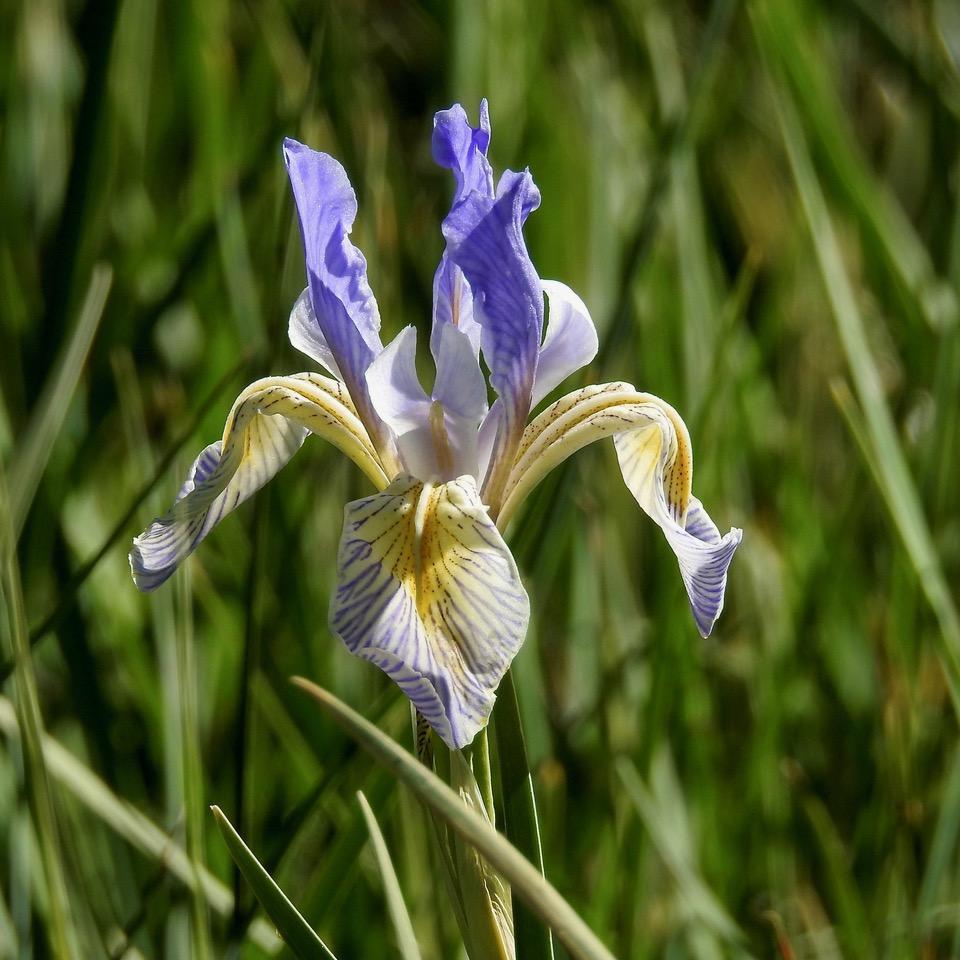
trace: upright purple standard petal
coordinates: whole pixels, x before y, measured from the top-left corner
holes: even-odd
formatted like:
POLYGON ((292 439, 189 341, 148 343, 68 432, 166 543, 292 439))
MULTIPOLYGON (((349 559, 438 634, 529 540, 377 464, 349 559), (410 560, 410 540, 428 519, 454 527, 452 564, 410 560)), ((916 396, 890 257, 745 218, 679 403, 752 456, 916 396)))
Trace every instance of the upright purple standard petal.
POLYGON ((438 165, 452 170, 456 180, 456 189, 454 205, 471 192, 477 192, 490 198, 494 196, 492 169, 486 157, 491 133, 487 100, 483 99, 480 104, 479 127, 473 128, 470 124, 464 109, 459 103, 435 115, 432 148, 434 160, 438 165))
POLYGON ((311 340, 326 345, 365 425, 379 447, 386 443, 386 432, 370 403, 364 376, 366 369, 383 348, 379 335, 380 319, 376 301, 367 281, 365 258, 350 241, 349 236, 357 211, 356 197, 342 166, 329 155, 315 151, 288 137, 284 142, 283 151, 299 219, 304 248, 309 295, 314 316, 305 311, 297 320, 309 323, 314 319, 319 329, 313 338, 308 337, 302 323, 298 323, 296 346, 301 349, 311 340))
MULTIPOLYGON (((434 158, 438 165, 451 169, 457 182, 451 206, 455 206, 467 195, 474 192, 493 200, 494 194, 492 169, 486 157, 490 139, 490 124, 487 103, 484 99, 480 105, 480 122, 477 128, 472 127, 462 106, 458 104, 435 115, 432 145, 434 158)), ((431 337, 431 352, 438 359, 443 326, 451 324, 466 333, 477 354, 480 346, 480 329, 473 315, 473 297, 471 289, 461 270, 445 252, 434 277, 433 327, 431 337)))
POLYGON ((474 314, 482 329, 481 347, 491 372, 490 381, 503 402, 503 415, 493 449, 492 462, 483 490, 484 501, 496 509, 530 409, 542 329, 544 306, 541 282, 527 252, 522 232, 523 220, 539 203, 539 193, 529 173, 506 172, 501 178, 494 201, 475 192, 454 207, 442 225, 450 257, 463 270, 474 295, 474 314))

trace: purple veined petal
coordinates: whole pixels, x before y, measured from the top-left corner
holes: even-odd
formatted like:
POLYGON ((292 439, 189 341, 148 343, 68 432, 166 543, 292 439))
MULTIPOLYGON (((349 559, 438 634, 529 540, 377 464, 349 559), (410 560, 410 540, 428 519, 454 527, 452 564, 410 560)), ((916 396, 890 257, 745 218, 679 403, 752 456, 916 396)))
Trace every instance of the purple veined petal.
POLYGON ((489 146, 491 130, 487 100, 483 99, 480 104, 478 128, 473 128, 462 105, 456 103, 450 108, 435 114, 432 142, 433 158, 438 165, 452 171, 456 181, 454 205, 468 194, 475 191, 490 198, 494 196, 492 169, 486 157, 489 146))
POLYGON ((140 590, 147 592, 159 587, 222 519, 262 487, 291 459, 311 432, 333 443, 349 456, 381 490, 390 482, 343 384, 315 373, 262 379, 247 387, 237 399, 228 418, 222 439, 206 447, 194 462, 171 510, 135 538, 129 557, 133 579, 140 590))
POLYGON ((378 446, 384 446, 382 426, 370 406, 363 374, 382 349, 379 333, 380 319, 377 304, 367 280, 365 259, 349 238, 357 210, 356 198, 343 167, 333 158, 287 137, 284 141, 283 153, 299 219, 304 248, 309 294, 320 335, 328 347, 361 417, 378 446))
POLYGON ((439 356, 441 335, 445 326, 452 325, 466 334, 470 342, 475 356, 479 354, 480 347, 481 329, 473 314, 473 296, 469 284, 460 268, 456 266, 445 251, 435 274, 433 288, 433 320, 430 347, 436 361, 439 356))
POLYGON ((314 311, 310 297, 309 288, 305 288, 297 299, 291 311, 288 326, 288 338, 293 347, 312 359, 338 379, 343 380, 332 352, 321 330, 314 311))
POLYGON ((613 437, 624 481, 639 505, 660 527, 677 558, 698 630, 707 637, 722 609, 727 570, 743 532, 734 527, 723 538, 692 492, 692 452, 686 427, 675 410, 659 398, 636 391, 630 384, 620 382, 586 387, 557 400, 532 421, 524 433, 497 522, 504 530, 522 501, 547 473, 570 455, 595 440, 613 437))
POLYGON ((540 348, 531 406, 536 406, 542 399, 569 376, 591 362, 598 352, 598 339, 596 329, 587 307, 576 293, 566 285, 558 281, 542 280, 542 286, 548 302, 548 313, 545 338, 540 348))
POLYGON ((742 530, 733 527, 723 538, 697 498, 691 497, 683 528, 674 522, 660 525, 677 558, 695 621, 702 636, 708 637, 723 609, 728 569, 734 554, 742 539, 742 530))
POLYGON ((664 476, 669 458, 666 443, 661 443, 657 451, 638 431, 621 433, 613 437, 624 481, 642 509, 659 525, 676 557, 687 593, 692 613, 701 636, 708 637, 723 608, 728 568, 743 536, 741 529, 733 528, 723 537, 697 498, 689 495, 685 513, 679 516, 669 500, 670 481, 664 476))
POLYGON ((485 501, 496 508, 530 409, 543 323, 543 296, 540 280, 526 250, 522 232, 523 218, 539 204, 539 193, 528 172, 518 174, 504 173, 493 201, 474 192, 453 208, 442 226, 450 257, 464 272, 474 296, 474 316, 482 328, 481 343, 491 382, 502 401, 504 411, 483 493, 485 501))
POLYGON ((401 475, 383 493, 347 504, 338 557, 338 584, 330 606, 330 626, 352 653, 379 666, 402 690, 450 748, 459 749, 470 743, 488 721, 499 683, 523 641, 529 620, 529 601, 510 551, 489 517, 471 476, 434 486, 401 475))

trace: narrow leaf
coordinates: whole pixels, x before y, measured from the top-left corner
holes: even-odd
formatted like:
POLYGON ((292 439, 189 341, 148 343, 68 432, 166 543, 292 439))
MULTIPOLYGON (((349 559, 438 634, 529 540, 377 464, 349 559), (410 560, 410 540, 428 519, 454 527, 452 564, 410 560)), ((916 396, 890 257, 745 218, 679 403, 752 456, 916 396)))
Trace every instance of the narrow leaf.
POLYGON ((371 839, 382 880, 388 908, 396 935, 399 951, 403 960, 421 960, 421 956, 397 876, 387 846, 372 809, 362 791, 357 791, 357 796, 371 839))
POLYGON ((613 956, 560 894, 505 838, 464 805, 460 797, 415 758, 373 725, 328 692, 307 680, 295 676, 292 681, 319 702, 341 728, 440 815, 457 834, 470 843, 509 881, 513 889, 545 923, 551 926, 572 957, 578 960, 613 960, 613 956))
MULTIPOLYGON (((511 668, 506 674, 500 686, 493 721, 498 751, 504 806, 503 816, 505 832, 511 843, 544 874, 541 842, 534 789, 519 712, 519 706, 511 668)), ((514 908, 514 932, 517 954, 529 960, 553 960, 554 952, 551 931, 536 921, 525 904, 516 904, 514 908)))
MULTIPOLYGON (((145 855, 160 864, 189 890, 200 889, 211 908, 224 917, 229 917, 233 910, 233 898, 229 890, 204 867, 196 873, 183 848, 150 819, 113 793, 107 784, 49 734, 42 734, 42 746, 44 761, 51 777, 113 831, 145 855)), ((257 918, 248 929, 248 938, 269 955, 276 954, 281 944, 269 925, 257 918)), ((19 738, 21 734, 13 706, 7 698, 0 696, 0 731, 9 738, 19 738)))
POLYGON ((336 960, 334 955, 312 929, 239 836, 219 807, 213 805, 211 809, 232 856, 267 914, 290 949, 301 960, 336 960))
POLYGON ((925 597, 940 626, 940 658, 956 712, 960 715, 960 615, 950 590, 923 508, 921 496, 911 473, 884 392, 879 370, 870 348, 866 327, 845 265, 837 234, 792 101, 782 91, 781 85, 770 83, 781 131, 811 237, 816 258, 862 412, 876 467, 881 491, 925 597))
POLYGON ((17 447, 10 474, 10 510, 14 536, 18 538, 55 442, 65 418, 103 312, 112 281, 112 269, 105 263, 94 267, 85 299, 72 335, 53 373, 46 383, 23 440, 17 447))
POLYGON ((53 793, 42 749, 43 723, 36 677, 30 655, 13 520, 9 507, 5 478, 0 468, 0 648, 10 652, 14 665, 14 703, 21 736, 25 786, 32 822, 40 852, 47 903, 50 949, 56 960, 70 960, 80 955, 66 880, 53 793))

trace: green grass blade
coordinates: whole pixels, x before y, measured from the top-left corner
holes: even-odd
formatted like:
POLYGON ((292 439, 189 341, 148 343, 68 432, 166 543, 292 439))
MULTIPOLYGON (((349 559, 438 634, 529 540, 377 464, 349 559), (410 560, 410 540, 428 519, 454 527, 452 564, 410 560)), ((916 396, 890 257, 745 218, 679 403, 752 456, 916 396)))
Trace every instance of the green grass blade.
POLYGON ((957 848, 957 839, 960 832, 960 749, 956 749, 949 770, 943 792, 929 856, 923 877, 917 907, 918 920, 922 930, 930 921, 930 916, 937 906, 937 900, 941 893, 941 883, 948 874, 949 866, 957 848))
MULTIPOLYGON (((192 621, 192 596, 189 567, 185 565, 176 574, 178 616, 174 620, 176 655, 176 679, 179 692, 179 704, 180 762, 182 773, 186 839, 186 847, 195 876, 199 876, 204 857, 203 776, 200 754, 201 737, 197 716, 198 674, 194 656, 194 643, 192 621)), ((193 955, 199 960, 210 960, 212 950, 206 903, 197 884, 191 899, 191 926, 193 955)))
POLYGON ((3 473, 0 469, 0 641, 10 652, 15 663, 14 684, 16 716, 20 729, 27 797, 42 864, 49 920, 50 949, 57 960, 71 960, 78 955, 78 940, 74 928, 51 787, 42 749, 43 723, 36 679, 30 654, 16 548, 16 540, 3 473))
POLYGON ((674 879, 682 896, 703 930, 709 930, 729 944, 738 944, 743 937, 729 914, 701 877, 694 860, 688 822, 684 814, 684 802, 665 754, 658 754, 653 763, 653 778, 656 789, 652 790, 643 783, 635 767, 630 761, 623 759, 617 764, 617 771, 657 850, 674 879))
POLYGON ((613 960, 613 956, 573 909, 531 863, 527 860, 504 838, 467 807, 452 790, 415 758, 362 717, 331 694, 307 680, 297 677, 292 681, 316 700, 341 728, 440 815, 457 834, 474 846, 511 885, 513 890, 550 926, 575 960, 613 960))
MULTIPOLYGON (((160 459, 153 470, 150 478, 138 491, 127 508, 114 525, 100 547, 73 575, 63 590, 61 598, 54 609, 30 633, 30 644, 34 644, 47 633, 56 627, 75 601, 77 592, 116 542, 124 533, 140 508, 161 481, 167 479, 169 469, 186 444, 194 435, 201 421, 229 384, 233 382, 249 361, 249 353, 244 353, 239 360, 227 370, 197 407, 188 425, 160 459)), ((9 674, 9 664, 0 664, 0 682, 9 674)))
POLYGON ((870 922, 854 877, 849 865, 849 857, 826 808, 819 799, 811 795, 804 800, 803 807, 812 826, 825 862, 827 879, 832 894, 842 942, 846 956, 867 958, 877 956, 870 922))
POLYGON ((372 809, 362 791, 358 791, 357 796, 370 836, 383 884, 388 909, 397 939, 397 943, 401 957, 405 960, 421 960, 421 955, 399 883, 386 843, 372 809))
POLYGON ((212 805, 211 809, 232 856, 244 875, 264 909, 291 950, 299 960, 336 960, 334 955, 310 927, 300 913, 273 880, 236 832, 219 807, 212 805))
MULTIPOLYGON (((114 793, 107 784, 53 737, 43 733, 42 746, 44 760, 51 777, 112 830, 145 855, 160 864, 189 890, 199 889, 212 909, 222 917, 229 917, 233 910, 233 898, 228 888, 204 868, 195 872, 187 854, 168 834, 142 813, 114 793)), ((256 919, 248 929, 248 939, 270 955, 276 954, 282 945, 269 925, 256 919)), ((9 738, 20 738, 20 727, 11 701, 0 696, 0 730, 9 738)))
POLYGON ((101 319, 112 282, 112 270, 107 264, 99 264, 94 268, 76 326, 65 349, 43 391, 24 438, 18 448, 10 471, 9 490, 9 506, 15 539, 19 537, 51 452, 63 423, 101 319))
POLYGON ((910 473, 884 393, 879 372, 869 346, 866 330, 845 266, 838 239, 793 106, 775 82, 771 84, 783 138, 812 239, 815 254, 865 421, 881 479, 880 489, 913 566, 922 590, 939 624, 942 641, 939 652, 955 708, 960 715, 960 619, 932 539, 916 485, 910 473))

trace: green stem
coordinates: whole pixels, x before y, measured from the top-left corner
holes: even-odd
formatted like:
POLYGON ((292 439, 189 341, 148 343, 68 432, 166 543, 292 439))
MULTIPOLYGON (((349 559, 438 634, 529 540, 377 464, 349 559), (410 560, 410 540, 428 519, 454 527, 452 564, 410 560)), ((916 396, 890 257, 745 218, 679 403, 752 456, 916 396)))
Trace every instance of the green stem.
POLYGON ((472 747, 471 756, 474 775, 477 781, 486 811, 491 823, 496 824, 488 735, 485 728, 475 738, 472 747))
MULTIPOLYGON (((509 669, 500 684, 494 718, 494 727, 503 796, 503 816, 505 832, 511 843, 544 875, 542 850, 532 776, 529 768, 516 691, 511 672, 509 669)), ((554 960, 552 934, 523 903, 515 900, 513 905, 516 955, 527 960, 554 960)))

